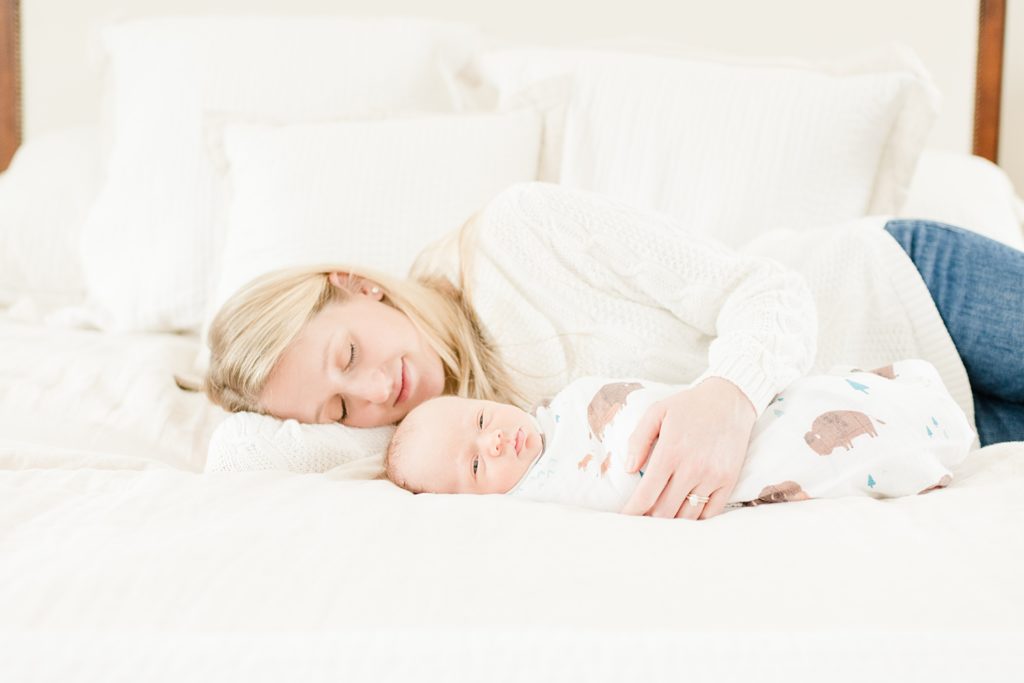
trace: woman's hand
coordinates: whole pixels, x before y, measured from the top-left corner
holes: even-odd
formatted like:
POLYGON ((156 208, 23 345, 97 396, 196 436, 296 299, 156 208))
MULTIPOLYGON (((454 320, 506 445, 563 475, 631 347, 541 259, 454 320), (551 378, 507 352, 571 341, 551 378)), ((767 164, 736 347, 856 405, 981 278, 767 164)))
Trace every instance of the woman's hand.
POLYGON ((622 513, 670 518, 705 519, 714 516, 723 510, 736 483, 745 457, 756 414, 751 403, 739 388, 724 378, 709 377, 699 384, 652 405, 643 416, 630 438, 627 472, 635 472, 649 462, 642 478, 622 513), (707 503, 695 505, 686 499, 691 493, 711 499, 707 503))

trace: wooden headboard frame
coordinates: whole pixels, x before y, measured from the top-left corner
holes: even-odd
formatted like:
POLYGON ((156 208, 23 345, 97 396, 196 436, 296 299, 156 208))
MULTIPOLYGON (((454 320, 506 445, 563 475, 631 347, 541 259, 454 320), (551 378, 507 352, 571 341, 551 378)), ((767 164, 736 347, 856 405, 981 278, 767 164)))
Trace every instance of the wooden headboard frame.
POLYGON ((0 171, 5 170, 21 141, 21 74, 20 51, 20 9, 18 0, 0 0, 0 171))
MULTIPOLYGON (((979 22, 974 117, 973 153, 997 162, 1003 63, 1006 0, 979 0, 979 22)), ((22 104, 21 91, 20 0, 0 0, 0 171, 5 170, 21 142, 22 104)))

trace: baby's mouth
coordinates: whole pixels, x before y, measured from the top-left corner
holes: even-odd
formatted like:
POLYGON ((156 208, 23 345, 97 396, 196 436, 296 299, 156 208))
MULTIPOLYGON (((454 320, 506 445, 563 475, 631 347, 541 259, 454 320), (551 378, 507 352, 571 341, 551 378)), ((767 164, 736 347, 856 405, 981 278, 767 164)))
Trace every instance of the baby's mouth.
POLYGON ((519 428, 516 433, 514 445, 514 449, 517 456, 521 454, 522 449, 526 439, 526 436, 523 429, 519 428))

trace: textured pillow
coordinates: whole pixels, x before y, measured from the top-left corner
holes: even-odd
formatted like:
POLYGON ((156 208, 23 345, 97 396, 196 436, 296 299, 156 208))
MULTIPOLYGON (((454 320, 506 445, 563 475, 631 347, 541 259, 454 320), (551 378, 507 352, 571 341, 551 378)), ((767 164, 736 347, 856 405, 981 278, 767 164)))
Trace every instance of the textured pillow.
POLYGON ((1024 237, 1018 199, 1010 179, 1002 169, 988 160, 968 154, 937 150, 925 150, 921 157, 905 204, 900 214, 905 217, 931 219, 967 228, 1020 250, 1024 250, 1024 237))
MULTIPOLYGON (((364 265, 403 276, 422 249, 455 230, 500 190, 517 182, 536 179, 542 125, 539 115, 531 109, 503 113, 399 118, 383 120, 281 125, 239 123, 220 126, 224 150, 213 144, 210 156, 223 158, 230 199, 226 204, 228 226, 220 284, 208 310, 207 323, 227 296, 253 277, 276 268, 305 263, 364 265)), ((242 412, 224 421, 211 439, 207 470, 288 469, 298 471, 320 471, 382 453, 394 428, 354 429, 338 425, 308 425, 242 412)), ((379 457, 366 473, 370 478, 379 473, 379 457)), ((200 371, 207 362, 205 348, 195 363, 200 371)))
POLYGON ((414 19, 370 19, 327 17, 236 17, 141 20, 110 26, 103 32, 114 126, 106 181, 84 227, 83 266, 91 302, 100 327, 119 330, 172 330, 197 328, 202 318, 223 239, 213 225, 218 194, 214 171, 203 150, 203 122, 206 109, 287 121, 373 116, 402 111, 452 111, 452 100, 446 75, 466 63, 475 48, 477 32, 461 25, 414 19))
POLYGON ((422 248, 458 228, 500 190, 513 183, 536 179, 542 121, 534 110, 523 110, 506 113, 415 117, 368 121, 281 125, 234 124, 224 127, 224 143, 230 190, 228 227, 220 285, 209 315, 235 290, 260 273, 292 265, 334 263, 368 267, 403 277, 422 248))
POLYGON ((79 304, 84 297, 85 289, 78 248, 82 223, 95 197, 101 182, 101 155, 98 130, 93 127, 75 127, 44 134, 25 142, 18 150, 9 169, 0 176, 0 306, 28 299, 36 307, 47 309, 59 306, 79 304))
POLYGON ((337 424, 303 424, 291 419, 282 421, 272 417, 254 413, 243 412, 230 415, 218 425, 210 440, 205 466, 207 472, 278 470, 306 473, 320 473, 346 465, 357 464, 360 471, 370 470, 362 476, 349 478, 374 478, 382 472, 381 462, 395 428, 391 426, 372 428, 352 428, 337 424))
POLYGON ((496 90, 499 102, 507 102, 559 75, 565 83, 565 114, 555 144, 544 149, 559 156, 542 162, 545 169, 555 168, 560 184, 608 194, 632 204, 663 211, 734 246, 774 227, 800 229, 838 222, 872 213, 896 213, 903 203, 916 161, 935 115, 936 92, 917 60, 908 50, 894 46, 837 63, 813 65, 792 61, 718 61, 599 50, 507 49, 482 54, 474 72, 477 83, 496 90))

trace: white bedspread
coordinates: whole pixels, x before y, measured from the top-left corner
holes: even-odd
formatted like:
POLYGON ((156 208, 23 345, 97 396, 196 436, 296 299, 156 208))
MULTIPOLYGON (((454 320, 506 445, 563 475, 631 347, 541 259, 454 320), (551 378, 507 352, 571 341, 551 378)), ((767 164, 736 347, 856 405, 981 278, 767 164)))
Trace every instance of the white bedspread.
POLYGON ((383 481, 354 481, 356 466, 316 476, 276 472, 200 474, 209 434, 224 415, 200 396, 175 389, 170 375, 189 368, 198 346, 194 338, 165 335, 103 335, 0 320, 0 682, 143 681, 445 681, 780 680, 1019 681, 1024 659, 1024 443, 996 445, 971 454, 949 489, 901 500, 823 500, 741 509, 702 523, 629 517, 496 497, 413 496, 383 481))
POLYGON ((226 414, 200 394, 183 392, 176 387, 173 374, 190 372, 200 344, 196 337, 167 334, 110 334, 20 322, 0 313, 0 437, 36 445, 52 461, 56 446, 69 466, 77 460, 72 454, 88 458, 111 454, 198 471, 203 469, 210 435, 226 414))
POLYGON ((97 457, 83 469, 67 469, 59 452, 33 468, 23 446, 5 442, 0 451, 9 469, 0 470, 0 641, 0 681, 276 680, 682 680, 685 675, 726 680, 798 680, 816 674, 827 680, 1012 680, 1024 668, 1024 443, 994 445, 970 455, 950 489, 887 502, 858 498, 800 502, 737 510, 703 523, 630 517, 497 497, 411 495, 383 481, 344 481, 332 476, 267 472, 201 475, 142 460, 123 470, 123 459, 97 457))

